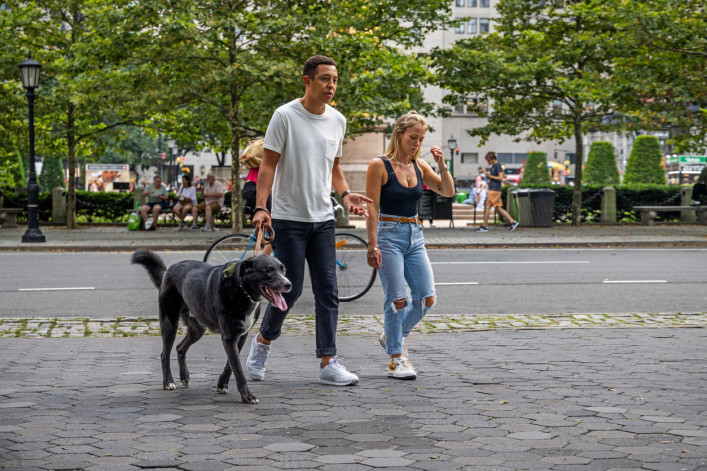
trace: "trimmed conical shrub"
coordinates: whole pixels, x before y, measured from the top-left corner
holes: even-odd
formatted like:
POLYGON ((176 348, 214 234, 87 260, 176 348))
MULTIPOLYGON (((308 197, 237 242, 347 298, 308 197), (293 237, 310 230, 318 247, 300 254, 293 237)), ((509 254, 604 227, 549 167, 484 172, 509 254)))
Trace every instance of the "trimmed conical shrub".
POLYGON ((586 165, 583 175, 583 182, 592 185, 605 185, 614 186, 620 184, 620 179, 618 167, 616 161, 614 149, 611 143, 603 141, 598 141, 592 143, 587 159, 586 165))
POLYGON ((548 166, 546 153, 542 152, 530 152, 528 156, 519 187, 524 187, 534 185, 547 185, 551 184, 550 172, 548 166))
POLYGON ((65 187, 64 182, 64 175, 62 165, 60 159, 56 157, 45 157, 43 163, 42 172, 39 178, 39 188, 41 192, 50 191, 58 186, 65 187))
POLYGON ((665 170, 662 164, 662 154, 658 138, 654 136, 649 136, 638 136, 634 142, 633 147, 626 166, 623 184, 666 184, 666 179, 665 170))

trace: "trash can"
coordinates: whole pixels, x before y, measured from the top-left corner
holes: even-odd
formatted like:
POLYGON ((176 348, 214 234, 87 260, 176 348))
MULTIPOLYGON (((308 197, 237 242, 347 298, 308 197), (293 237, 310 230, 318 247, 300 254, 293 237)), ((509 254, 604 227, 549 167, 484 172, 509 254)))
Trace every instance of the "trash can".
POLYGON ((530 200, 532 211, 532 219, 534 227, 549 227, 552 225, 554 204, 556 194, 553 190, 543 189, 537 189, 529 192, 530 200))
POLYGON ((517 202, 518 212, 518 216, 517 218, 521 226, 528 227, 534 226, 534 216, 532 208, 530 195, 533 190, 527 189, 520 189, 515 192, 515 197, 517 202))

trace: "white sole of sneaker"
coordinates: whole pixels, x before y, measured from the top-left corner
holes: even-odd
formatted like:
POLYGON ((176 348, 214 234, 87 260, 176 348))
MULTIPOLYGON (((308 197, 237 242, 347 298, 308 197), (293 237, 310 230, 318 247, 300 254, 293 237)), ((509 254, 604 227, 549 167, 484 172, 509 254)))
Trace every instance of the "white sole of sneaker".
POLYGON ((319 379, 321 380, 318 381, 322 384, 337 386, 350 386, 357 385, 359 381, 360 380, 356 379, 346 383, 340 383, 332 381, 319 379))

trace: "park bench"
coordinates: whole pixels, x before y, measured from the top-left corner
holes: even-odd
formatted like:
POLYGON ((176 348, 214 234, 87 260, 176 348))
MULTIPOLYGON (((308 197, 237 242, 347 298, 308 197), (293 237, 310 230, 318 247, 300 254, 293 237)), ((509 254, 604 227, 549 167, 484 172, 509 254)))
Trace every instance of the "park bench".
POLYGON ((2 224, 2 229, 16 228, 17 226, 16 219, 17 215, 21 213, 24 210, 20 208, 0 208, 0 215, 4 215, 4 220, 2 224))
POLYGON ((641 223, 647 225, 654 225, 658 212, 673 212, 694 211, 697 216, 697 223, 701 225, 707 225, 707 206, 701 206, 634 206, 633 209, 639 212, 641 223))

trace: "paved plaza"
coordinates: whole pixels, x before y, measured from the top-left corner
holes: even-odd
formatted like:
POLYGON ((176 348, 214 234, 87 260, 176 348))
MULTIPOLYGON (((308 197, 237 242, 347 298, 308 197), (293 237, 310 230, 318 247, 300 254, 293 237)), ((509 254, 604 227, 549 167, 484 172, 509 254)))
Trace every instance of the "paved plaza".
POLYGON ((339 350, 343 363, 362 377, 359 386, 339 388, 318 384, 313 336, 290 331, 274 344, 265 381, 249 383, 261 404, 243 405, 231 380, 231 395, 216 394, 214 386, 226 359, 218 335, 207 336, 190 350, 191 387, 162 391, 159 362, 160 338, 147 335, 105 338, 5 338, 0 341, 0 466, 4 469, 92 469, 270 470, 287 469, 356 470, 382 469, 477 470, 707 470, 707 329, 683 328, 583 328, 471 330, 413 334, 409 340, 411 358, 419 373, 417 381, 396 381, 385 377, 386 355, 377 343, 377 331, 366 334, 348 333, 339 337, 339 350))

